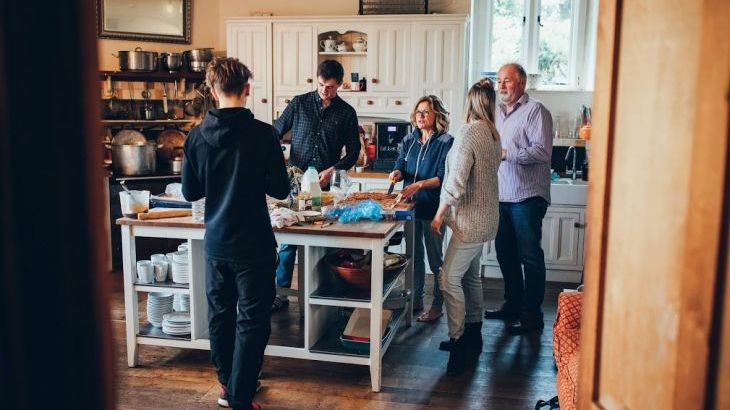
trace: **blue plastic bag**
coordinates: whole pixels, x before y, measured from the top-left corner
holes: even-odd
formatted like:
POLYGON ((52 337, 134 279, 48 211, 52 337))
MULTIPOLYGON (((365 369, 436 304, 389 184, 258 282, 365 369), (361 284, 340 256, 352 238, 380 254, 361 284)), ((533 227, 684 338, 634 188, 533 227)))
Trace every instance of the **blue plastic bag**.
POLYGON ((372 200, 365 200, 352 204, 337 206, 330 209, 323 215, 327 218, 338 218, 339 223, 353 223, 358 221, 361 219, 367 219, 375 221, 380 221, 383 217, 381 204, 372 200))

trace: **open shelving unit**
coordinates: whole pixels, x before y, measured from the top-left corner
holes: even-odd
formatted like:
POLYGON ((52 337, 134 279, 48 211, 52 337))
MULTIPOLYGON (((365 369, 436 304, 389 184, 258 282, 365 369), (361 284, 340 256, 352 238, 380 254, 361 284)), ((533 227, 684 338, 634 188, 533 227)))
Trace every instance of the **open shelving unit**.
POLYGON ((199 82, 205 79, 205 72, 191 72, 183 71, 171 73, 162 71, 148 72, 120 71, 100 71, 100 79, 103 80, 110 78, 115 81, 128 81, 151 82, 171 82, 177 80, 186 80, 199 82))
MULTIPOLYGON (((404 284, 404 289, 412 290, 412 263, 410 259, 400 271, 384 280, 383 273, 384 249, 395 232, 404 226, 408 239, 413 237, 413 221, 394 222, 367 222, 354 226, 341 225, 324 230, 316 226, 292 227, 275 230, 277 242, 303 247, 304 279, 302 285, 304 298, 303 343, 297 346, 279 345, 268 345, 264 354, 276 356, 362 365, 369 366, 373 391, 380 391, 382 358, 401 325, 410 326, 412 319, 412 307, 409 300, 402 309, 394 310, 389 322, 385 325, 381 321, 383 314, 383 303, 399 282, 404 284), (371 290, 363 290, 350 287, 336 277, 324 263, 325 256, 335 248, 362 249, 372 252, 371 290), (370 340, 380 339, 380 343, 368 343, 369 351, 347 349, 340 341, 347 314, 354 308, 370 309, 370 340)), ((127 322, 127 358, 129 367, 137 366, 139 345, 153 345, 183 348, 210 349, 210 342, 207 327, 207 307, 205 289, 205 268, 203 252, 204 225, 192 222, 192 218, 178 218, 174 221, 157 220, 143 221, 121 218, 118 222, 122 229, 125 288, 125 311, 127 322), (134 246, 136 237, 155 237, 187 240, 190 251, 190 284, 184 285, 170 282, 142 284, 136 282, 136 253, 134 246), (138 294, 145 292, 190 293, 191 334, 183 336, 166 335, 159 329, 140 321, 138 294)), ((406 254, 413 254, 412 244, 407 242, 406 254)))

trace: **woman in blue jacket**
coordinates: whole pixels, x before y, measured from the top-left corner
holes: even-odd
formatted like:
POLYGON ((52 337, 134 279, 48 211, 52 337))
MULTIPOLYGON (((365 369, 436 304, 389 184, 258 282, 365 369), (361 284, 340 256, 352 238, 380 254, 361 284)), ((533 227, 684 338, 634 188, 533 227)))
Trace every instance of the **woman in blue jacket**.
POLYGON ((440 235, 430 231, 430 225, 438 209, 441 186, 444 177, 446 156, 453 143, 453 137, 447 133, 449 126, 449 116, 440 99, 432 94, 419 99, 411 112, 411 122, 415 129, 403 139, 394 171, 389 176, 391 181, 404 181, 404 187, 402 193, 404 199, 411 199, 415 204, 414 283, 414 310, 423 310, 423 304, 425 273, 425 256, 427 256, 430 268, 436 276, 434 282, 434 300, 430 309, 419 316, 416 320, 424 322, 433 322, 442 316, 443 297, 438 286, 438 277, 443 261, 443 252, 442 247, 445 227, 441 229, 440 235))

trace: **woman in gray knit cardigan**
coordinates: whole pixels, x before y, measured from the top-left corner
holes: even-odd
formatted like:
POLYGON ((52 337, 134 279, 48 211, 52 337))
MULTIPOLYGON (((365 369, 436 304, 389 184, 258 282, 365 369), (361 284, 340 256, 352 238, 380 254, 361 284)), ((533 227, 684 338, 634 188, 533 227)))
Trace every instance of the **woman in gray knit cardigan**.
POLYGON ((440 205, 431 225, 433 231, 438 232, 444 220, 453 233, 447 248, 440 277, 440 287, 444 295, 448 320, 449 341, 441 344, 441 349, 451 351, 446 375, 456 375, 462 373, 466 366, 466 355, 468 350, 481 351, 482 289, 480 275, 480 259, 484 243, 495 238, 499 222, 497 173, 501 158, 501 146, 498 133, 494 124, 495 92, 492 80, 484 79, 471 86, 466 101, 466 123, 460 130, 446 159, 446 170, 440 197, 440 205))

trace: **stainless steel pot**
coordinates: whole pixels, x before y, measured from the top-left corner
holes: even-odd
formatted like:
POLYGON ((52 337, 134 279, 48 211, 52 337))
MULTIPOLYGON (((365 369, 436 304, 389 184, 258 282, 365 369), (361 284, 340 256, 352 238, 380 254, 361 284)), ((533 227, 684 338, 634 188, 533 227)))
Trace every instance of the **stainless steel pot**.
POLYGON ((190 61, 190 71, 195 72, 205 72, 207 67, 208 63, 207 61, 201 62, 196 61, 192 61, 191 63, 190 61))
POLYGON ((144 144, 132 145, 112 144, 112 166, 115 173, 130 176, 147 175, 155 173, 156 169, 156 150, 159 146, 153 142, 142 143, 144 144))
POLYGON ((149 72, 158 70, 157 69, 158 52, 152 52, 142 51, 142 47, 138 47, 133 51, 118 51, 119 65, 121 71, 126 71, 149 72))
POLYGON ((180 71, 183 65, 183 59, 181 53, 163 53, 161 57, 162 63, 164 69, 170 72, 175 72, 180 71))
POLYGON ((189 62, 210 62, 213 58, 213 48, 201 48, 189 50, 184 52, 189 62))
POLYGON ((183 159, 181 158, 175 158, 171 160, 170 161, 170 169, 171 173, 176 174, 180 174, 182 171, 182 167, 183 159))

